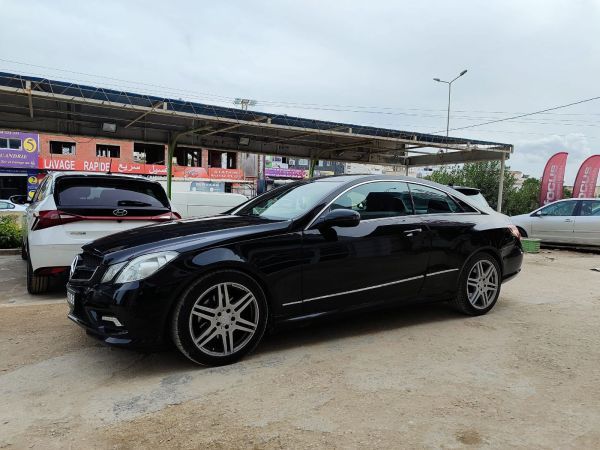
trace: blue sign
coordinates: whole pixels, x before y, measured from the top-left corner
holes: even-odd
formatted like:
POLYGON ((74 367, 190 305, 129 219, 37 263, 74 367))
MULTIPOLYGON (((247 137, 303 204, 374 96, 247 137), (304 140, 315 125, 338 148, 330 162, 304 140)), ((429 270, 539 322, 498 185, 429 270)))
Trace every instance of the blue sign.
POLYGON ((195 181, 190 183, 190 191, 205 192, 225 192, 225 182, 195 181))

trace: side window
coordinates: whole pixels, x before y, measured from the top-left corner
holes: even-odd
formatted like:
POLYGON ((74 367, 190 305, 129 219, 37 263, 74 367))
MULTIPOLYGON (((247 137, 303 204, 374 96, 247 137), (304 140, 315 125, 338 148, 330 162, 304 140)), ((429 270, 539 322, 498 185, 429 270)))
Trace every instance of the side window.
POLYGON ((438 214, 463 212, 463 209, 447 194, 437 189, 426 186, 413 184, 411 182, 410 187, 416 214, 438 214))
POLYGON ((45 198, 47 194, 47 190, 50 183, 50 178, 46 177, 36 191, 32 200, 33 203, 41 201, 45 198))
POLYGON ((573 216, 575 207, 577 203, 576 201, 565 201, 551 204, 543 208, 539 211, 539 215, 544 216, 573 216))
POLYGON ((8 209, 9 206, 8 203, 1 201, 0 202, 0 209, 8 209))
POLYGON ((581 216, 600 216, 600 200, 583 200, 580 213, 581 216))
POLYGON ((360 213, 362 220, 401 216, 413 214, 412 204, 410 196, 410 192, 407 184, 403 182, 387 181, 367 183, 356 187, 344 193, 333 202, 329 209, 351 209, 360 213))

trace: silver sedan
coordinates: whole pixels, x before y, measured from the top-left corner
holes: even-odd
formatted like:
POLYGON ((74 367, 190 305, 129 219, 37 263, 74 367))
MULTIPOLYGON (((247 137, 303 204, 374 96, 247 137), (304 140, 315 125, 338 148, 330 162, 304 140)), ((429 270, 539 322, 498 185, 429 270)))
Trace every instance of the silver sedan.
POLYGON ((530 213, 511 217, 512 221, 519 229, 523 237, 538 238, 544 242, 551 243, 590 246, 600 246, 600 199, 579 199, 575 198, 557 201, 542 207, 530 213))

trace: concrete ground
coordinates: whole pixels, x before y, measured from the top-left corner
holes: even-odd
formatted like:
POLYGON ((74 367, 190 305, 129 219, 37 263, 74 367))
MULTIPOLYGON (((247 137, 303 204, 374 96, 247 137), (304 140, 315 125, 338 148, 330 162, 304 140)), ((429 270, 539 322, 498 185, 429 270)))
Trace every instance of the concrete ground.
POLYGON ((217 368, 197 368, 173 351, 147 354, 103 347, 66 319, 67 306, 62 292, 32 299, 24 292, 24 263, 17 257, 0 257, 0 448, 140 448, 165 446, 180 448, 406 448, 600 448, 600 272, 589 270, 600 265, 600 255, 548 251, 526 257, 523 274, 504 286, 499 303, 487 317, 463 318, 443 304, 372 313, 268 336, 255 353, 238 364, 217 368))

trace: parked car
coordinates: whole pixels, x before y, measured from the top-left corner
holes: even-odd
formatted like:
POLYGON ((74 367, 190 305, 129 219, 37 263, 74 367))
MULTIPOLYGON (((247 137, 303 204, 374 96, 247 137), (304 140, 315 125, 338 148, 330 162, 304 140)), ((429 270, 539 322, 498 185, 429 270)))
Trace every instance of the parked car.
POLYGON ((585 246, 600 246, 600 199, 588 198, 580 199, 572 198, 557 201, 537 209, 530 213, 511 217, 512 222, 517 226, 524 237, 539 238, 545 243, 567 244, 585 246))
POLYGON ((468 197, 473 204, 481 208, 489 210, 493 210, 485 198, 481 193, 481 190, 477 188, 462 186, 457 186, 449 185, 454 189, 459 192, 468 197))
POLYGON ((520 272, 523 255, 518 232, 506 216, 478 209, 467 197, 445 186, 408 177, 342 176, 293 182, 254 198, 226 214, 208 218, 179 220, 115 234, 87 244, 73 262, 67 290, 71 319, 110 345, 151 346, 168 336, 185 356, 197 363, 210 365, 232 363, 253 349, 261 339, 267 327, 343 311, 414 302, 450 301, 458 310, 469 315, 487 314, 497 301, 502 283, 520 272))
POLYGON ((3 212, 24 212, 26 209, 26 207, 22 205, 16 204, 12 202, 9 200, 1 200, 0 198, 0 213, 3 212))
POLYGON ((209 216, 219 214, 229 210, 243 203, 248 200, 244 195, 233 193, 211 192, 172 192, 171 203, 177 210, 183 218, 209 216))
POLYGON ((83 245, 95 239, 117 232, 145 225, 172 220, 180 216, 172 210, 164 189, 156 182, 139 177, 115 175, 68 172, 63 173, 57 172, 48 175, 42 182, 26 211, 22 255, 27 261, 27 289, 32 294, 44 293, 48 288, 50 277, 66 273, 74 257, 80 252, 83 245))

